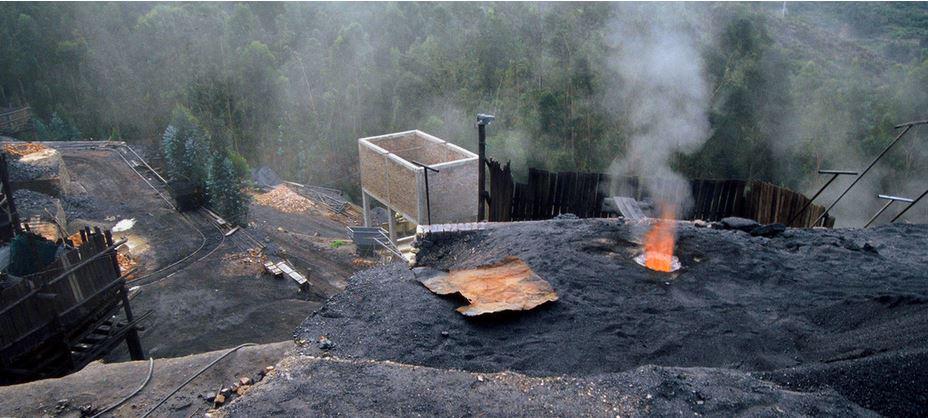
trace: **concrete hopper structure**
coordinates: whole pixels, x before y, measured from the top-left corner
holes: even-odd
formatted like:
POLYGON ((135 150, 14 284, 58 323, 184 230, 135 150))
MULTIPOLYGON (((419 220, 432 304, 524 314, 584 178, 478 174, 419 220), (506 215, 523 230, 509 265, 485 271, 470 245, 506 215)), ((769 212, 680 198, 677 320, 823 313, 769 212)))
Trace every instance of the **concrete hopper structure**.
POLYGON ((419 225, 476 221, 477 211, 477 192, 478 156, 472 152, 424 132, 415 130, 358 139, 364 217, 366 226, 370 225, 370 198, 376 199, 388 208, 391 240, 395 241, 394 212, 399 213, 409 221, 419 225))

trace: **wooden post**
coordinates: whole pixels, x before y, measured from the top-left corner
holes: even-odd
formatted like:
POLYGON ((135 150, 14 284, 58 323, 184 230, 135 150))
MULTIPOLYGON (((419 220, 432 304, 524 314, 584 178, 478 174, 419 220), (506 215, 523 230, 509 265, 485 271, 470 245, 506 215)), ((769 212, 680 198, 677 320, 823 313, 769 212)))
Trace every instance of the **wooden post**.
MULTIPOLYGON (((126 335, 126 342, 130 355, 133 360, 144 360, 145 357, 138 333, 134 325, 130 325, 130 328, 126 335)), ((130 324, 134 319, 129 303, 128 291, 125 285, 123 285, 120 291, 127 321, 130 324)))

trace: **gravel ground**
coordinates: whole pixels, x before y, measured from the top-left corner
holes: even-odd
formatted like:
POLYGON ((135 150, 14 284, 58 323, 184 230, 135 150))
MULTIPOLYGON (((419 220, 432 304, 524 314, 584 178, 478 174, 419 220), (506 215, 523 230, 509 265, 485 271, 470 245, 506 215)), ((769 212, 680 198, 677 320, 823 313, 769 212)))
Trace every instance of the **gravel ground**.
MULTIPOLYGON (((295 336, 312 342, 324 334, 337 344, 331 354, 345 358, 365 358, 479 372, 516 371, 534 376, 615 374, 649 364, 673 367, 712 367, 748 372, 772 372, 787 368, 811 380, 802 387, 830 386, 858 403, 890 415, 917 415, 928 408, 924 398, 906 386, 928 372, 923 353, 928 336, 927 225, 890 225, 867 230, 789 230, 771 240, 736 231, 697 228, 687 223, 680 224, 678 254, 685 267, 678 275, 666 275, 645 270, 630 259, 638 252, 637 238, 646 226, 613 220, 561 220, 523 223, 496 229, 424 240, 419 256, 420 264, 440 269, 476 267, 510 255, 521 257, 558 292, 560 300, 531 311, 469 320, 454 311, 461 298, 436 296, 425 289, 405 266, 395 265, 366 271, 352 277, 345 292, 336 296, 301 325, 295 336), (868 385, 868 390, 855 392, 849 388, 893 378, 902 379, 899 385, 868 385), (879 354, 880 362, 859 361, 879 354), (831 365, 825 370, 814 369, 815 365, 831 365)), ((313 343, 302 350, 311 355, 321 354, 313 343)))
POLYGON ((514 373, 481 374, 365 360, 356 361, 299 357, 288 357, 277 365, 276 374, 265 379, 246 395, 221 410, 229 416, 489 416, 595 416, 599 417, 678 416, 871 416, 876 414, 849 403, 833 391, 806 393, 793 392, 735 371, 697 368, 686 369, 645 366, 626 372, 578 378, 561 376, 540 378, 514 373))

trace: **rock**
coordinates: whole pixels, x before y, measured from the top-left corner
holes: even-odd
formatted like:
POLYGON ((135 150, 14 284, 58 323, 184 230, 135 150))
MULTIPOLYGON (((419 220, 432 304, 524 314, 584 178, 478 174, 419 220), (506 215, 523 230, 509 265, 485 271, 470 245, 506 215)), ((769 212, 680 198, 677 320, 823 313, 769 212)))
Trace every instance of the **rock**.
POLYGON ((217 405, 222 405, 226 400, 226 396, 220 393, 221 394, 216 395, 214 399, 214 403, 217 405))
POLYGON ((227 396, 231 393, 231 390, 232 389, 223 387, 223 388, 220 389, 219 393, 220 395, 227 396))
POLYGON ((265 373, 267 374, 275 370, 275 366, 271 365, 273 366, 269 366, 265 367, 265 373))
POLYGON ((749 219, 737 217, 727 217, 720 220, 724 230, 725 229, 731 229, 738 230, 746 232, 750 232, 754 229, 761 225, 756 221, 749 219))
POLYGON ((98 408, 97 408, 91 403, 92 404, 87 404, 79 407, 82 416, 92 416, 97 412, 98 408))
POLYGON ((207 402, 212 403, 215 401, 216 397, 217 394, 212 392, 205 392, 199 396, 207 402))
POLYGON ((330 350, 335 347, 335 343, 333 342, 325 336, 320 336, 319 340, 318 341, 318 345, 319 349, 326 350, 330 350))
POLYGON ((751 230, 750 234, 753 236, 761 236, 765 237, 770 238, 777 236, 786 231, 786 226, 779 223, 774 223, 776 224, 771 224, 760 226, 751 230))
POLYGON ((252 386, 248 385, 249 386, 243 386, 239 387, 236 391, 236 394, 240 396, 244 395, 252 386))
POLYGON ((698 228, 705 228, 709 227, 709 223, 703 220, 699 219, 693 221, 693 225, 698 228))
POLYGON ((441 334, 442 337, 447 337, 445 338, 449 337, 449 332, 447 331, 442 331, 441 334))
POLYGON ((253 382, 251 378, 247 377, 242 377, 239 381, 239 383, 243 386, 247 385, 251 385, 253 382))

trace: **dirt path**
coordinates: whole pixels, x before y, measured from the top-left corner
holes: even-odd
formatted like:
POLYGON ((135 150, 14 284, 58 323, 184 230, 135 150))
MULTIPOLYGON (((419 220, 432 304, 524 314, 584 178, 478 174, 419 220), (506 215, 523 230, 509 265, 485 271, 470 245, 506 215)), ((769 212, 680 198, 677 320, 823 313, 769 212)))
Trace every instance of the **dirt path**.
POLYGON ((60 151, 69 170, 74 186, 63 204, 70 201, 81 205, 84 216, 79 219, 69 219, 69 229, 73 230, 87 224, 112 227, 117 220, 134 218, 136 222, 132 229, 114 235, 129 238, 128 247, 132 256, 139 262, 138 277, 147 274, 177 262, 196 250, 202 243, 202 239, 190 225, 184 222, 180 214, 172 209, 119 157, 109 150, 86 150, 65 148, 60 151))

